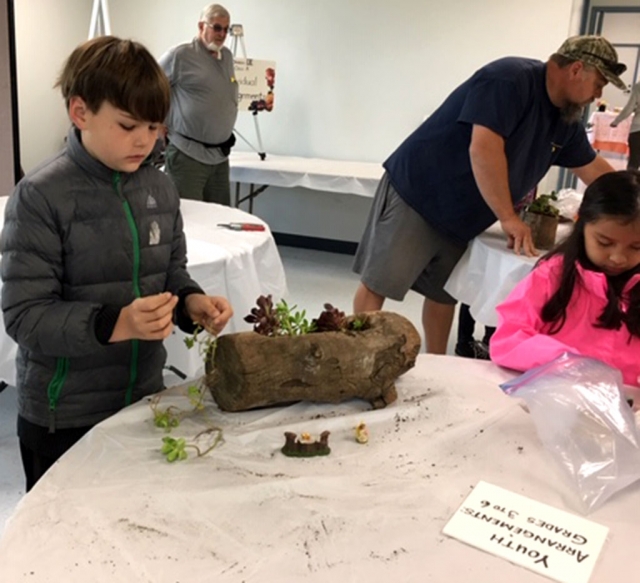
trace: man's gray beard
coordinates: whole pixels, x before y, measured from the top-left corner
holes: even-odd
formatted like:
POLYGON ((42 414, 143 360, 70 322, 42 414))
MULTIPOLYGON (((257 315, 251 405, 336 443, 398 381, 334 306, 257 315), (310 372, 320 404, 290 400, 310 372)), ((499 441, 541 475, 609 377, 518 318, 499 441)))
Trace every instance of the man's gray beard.
POLYGON ((212 42, 204 44, 209 51, 213 51, 219 53, 224 45, 219 45, 212 41, 212 42))
POLYGON ((579 121, 582 119, 584 112, 584 107, 578 104, 570 103, 562 107, 560 110, 562 120, 568 123, 574 123, 579 121))

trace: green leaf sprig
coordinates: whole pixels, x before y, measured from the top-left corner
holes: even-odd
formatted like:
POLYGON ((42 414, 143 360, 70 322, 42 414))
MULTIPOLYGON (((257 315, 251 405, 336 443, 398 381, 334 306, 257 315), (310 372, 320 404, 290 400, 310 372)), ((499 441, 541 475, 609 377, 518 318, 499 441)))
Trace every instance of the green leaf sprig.
POLYGON ((199 356, 205 360, 214 355, 217 344, 217 336, 209 332, 200 325, 198 325, 191 336, 184 337, 184 342, 188 350, 197 347, 199 356))
POLYGON ((202 431, 195 436, 193 442, 188 442, 183 438, 174 438, 170 436, 163 437, 161 452, 169 463, 188 459, 188 449, 194 449, 197 457, 203 457, 224 441, 221 427, 211 427, 202 431), (206 449, 201 449, 195 442, 202 437, 209 434, 216 434, 212 441, 206 449))
POLYGON ((281 334, 285 335, 294 336, 301 335, 313 332, 316 328, 315 323, 310 322, 306 317, 306 310, 294 311, 298 307, 295 305, 289 306, 283 298, 276 306, 276 313, 281 329, 281 334))

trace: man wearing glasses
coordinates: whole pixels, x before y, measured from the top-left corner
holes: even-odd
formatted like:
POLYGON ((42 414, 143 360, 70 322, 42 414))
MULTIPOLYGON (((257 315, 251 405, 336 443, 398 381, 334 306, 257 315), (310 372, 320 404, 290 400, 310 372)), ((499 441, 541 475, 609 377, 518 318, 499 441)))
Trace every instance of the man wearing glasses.
POLYGON ((176 185, 182 198, 230 205, 229 163, 228 157, 235 140, 233 132, 238 110, 238 86, 234 71, 233 54, 224 45, 230 25, 230 13, 220 4, 211 4, 203 9, 198 24, 198 34, 191 42, 181 44, 171 49, 161 57, 159 62, 169 79, 171 87, 171 108, 165 123, 168 143, 165 154, 165 169, 176 185))
POLYGON ((354 299, 354 312, 380 310, 386 298, 401 301, 410 288, 424 296, 423 323, 428 353, 445 354, 456 301, 444 289, 447 279, 470 241, 498 219, 514 252, 535 255, 530 229, 519 217, 513 207, 541 180, 552 165, 569 167, 586 185, 613 168, 593 150, 588 141, 582 120, 583 110, 601 94, 608 81, 624 90, 625 84, 619 77, 626 70, 608 40, 598 36, 569 37, 547 62, 515 57, 503 58, 486 65, 451 93, 441 106, 399 146, 383 165, 386 171, 378 187, 367 226, 356 255, 354 269, 362 277, 354 299))

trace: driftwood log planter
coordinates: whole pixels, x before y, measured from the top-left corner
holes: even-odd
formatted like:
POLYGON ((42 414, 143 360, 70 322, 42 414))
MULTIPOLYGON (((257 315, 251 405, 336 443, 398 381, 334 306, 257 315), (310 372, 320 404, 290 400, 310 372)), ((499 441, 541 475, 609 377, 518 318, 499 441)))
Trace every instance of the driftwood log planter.
POLYGON ((206 384, 220 408, 227 411, 239 411, 279 404, 285 404, 303 400, 336 403, 356 397, 367 400, 376 408, 382 408, 397 398, 394 382, 399 376, 414 366, 421 342, 418 332, 408 319, 391 312, 372 312, 355 315, 360 319, 366 316, 368 327, 362 331, 318 332, 295 336, 268 337, 254 332, 244 332, 225 335, 218 339, 215 354, 207 363, 206 384))
POLYGON ((523 221, 531 228, 533 243, 536 248, 544 250, 550 249, 554 246, 559 222, 559 218, 538 213, 525 211, 523 214, 523 221))

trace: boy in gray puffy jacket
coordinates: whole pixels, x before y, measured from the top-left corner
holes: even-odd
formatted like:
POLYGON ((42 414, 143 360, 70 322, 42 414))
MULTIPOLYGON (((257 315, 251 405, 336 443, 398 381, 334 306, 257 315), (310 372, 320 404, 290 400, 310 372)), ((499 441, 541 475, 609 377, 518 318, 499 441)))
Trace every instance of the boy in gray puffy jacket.
POLYGON ((174 322, 185 332, 193 332, 195 322, 215 333, 222 331, 233 312, 226 298, 207 296, 186 271, 186 245, 177 192, 170 179, 146 162, 156 142, 158 126, 166 116, 170 101, 169 82, 151 54, 138 43, 105 35, 80 45, 69 57, 58 80, 72 124, 65 149, 27 174, 19 183, 7 204, 1 242, 2 307, 6 331, 17 343, 18 434, 28 490, 61 455, 96 424, 132 402, 164 388, 162 372, 166 357, 163 340, 170 335, 174 322))

